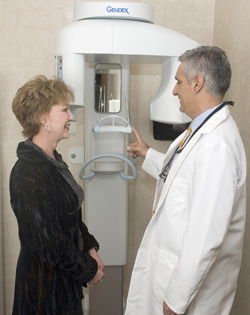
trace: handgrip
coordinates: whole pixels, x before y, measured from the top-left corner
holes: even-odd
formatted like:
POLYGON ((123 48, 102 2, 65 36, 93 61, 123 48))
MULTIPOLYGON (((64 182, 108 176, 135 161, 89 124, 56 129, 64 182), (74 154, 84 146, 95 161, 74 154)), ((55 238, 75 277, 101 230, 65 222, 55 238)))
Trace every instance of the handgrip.
POLYGON ((132 162, 125 157, 120 155, 114 154, 102 154, 94 156, 85 162, 81 168, 79 172, 79 178, 83 180, 90 179, 94 177, 96 172, 92 170, 91 171, 89 175, 87 175, 83 176, 83 173, 88 164, 89 164, 95 160, 102 158, 109 157, 113 157, 121 160, 127 163, 130 167, 132 169, 133 175, 131 176, 126 175, 122 170, 120 173, 120 174, 123 179, 129 180, 133 180, 136 178, 137 172, 136 174, 136 169, 132 162))

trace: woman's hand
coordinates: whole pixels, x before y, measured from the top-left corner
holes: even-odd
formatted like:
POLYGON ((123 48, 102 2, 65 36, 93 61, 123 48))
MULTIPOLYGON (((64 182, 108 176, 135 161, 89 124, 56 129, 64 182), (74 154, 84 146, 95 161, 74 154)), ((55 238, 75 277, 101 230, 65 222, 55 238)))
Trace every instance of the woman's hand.
POLYGON ((102 272, 104 268, 104 265, 99 256, 95 248, 91 248, 93 249, 90 249, 88 253, 96 260, 98 265, 98 270, 99 268, 102 272))
POLYGON ((104 267, 104 265, 99 256, 96 250, 97 249, 92 248, 89 252, 90 255, 96 260, 98 265, 98 269, 96 274, 94 278, 89 282, 87 283, 90 285, 95 285, 102 281, 105 277, 105 275, 103 271, 104 267))

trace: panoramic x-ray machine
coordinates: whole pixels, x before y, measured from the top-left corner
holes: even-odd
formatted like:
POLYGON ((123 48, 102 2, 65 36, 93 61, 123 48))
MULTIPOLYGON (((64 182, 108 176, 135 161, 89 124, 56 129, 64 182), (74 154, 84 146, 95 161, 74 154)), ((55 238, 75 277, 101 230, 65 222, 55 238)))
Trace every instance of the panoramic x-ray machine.
POLYGON ((75 90, 75 102, 70 106, 76 120, 77 108, 85 106, 84 122, 85 128, 84 161, 79 158, 79 151, 71 152, 72 163, 83 163, 79 168, 79 177, 85 181, 85 221, 90 231, 100 243, 100 249, 99 254, 105 265, 106 279, 99 285, 91 288, 85 297, 84 314, 97 315, 118 315, 123 314, 124 304, 122 288, 122 268, 127 261, 128 219, 128 183, 136 178, 136 169, 126 153, 126 148, 131 128, 129 116, 130 64, 139 63, 162 63, 162 80, 158 91, 151 104, 150 111, 150 117, 154 122, 174 126, 188 123, 190 119, 179 111, 178 100, 172 96, 172 90, 175 83, 175 74, 179 64, 178 56, 187 50, 199 46, 196 42, 176 32, 153 24, 153 7, 147 4, 137 3, 91 2, 78 2, 74 8, 74 22, 59 31, 56 38, 56 51, 57 77, 63 80, 75 90))

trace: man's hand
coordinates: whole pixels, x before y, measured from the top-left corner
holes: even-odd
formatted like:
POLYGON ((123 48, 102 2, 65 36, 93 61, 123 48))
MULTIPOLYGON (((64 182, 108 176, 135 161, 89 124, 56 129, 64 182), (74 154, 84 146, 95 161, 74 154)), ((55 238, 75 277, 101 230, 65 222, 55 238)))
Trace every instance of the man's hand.
POLYGON ((89 252, 90 255, 96 260, 98 265, 98 269, 96 274, 94 278, 89 282, 87 283, 90 285, 95 285, 102 281, 105 277, 105 274, 103 273, 104 265, 101 260, 97 252, 93 247, 89 252))
POLYGON ((144 142, 139 134, 133 126, 132 128, 133 132, 136 138, 136 143, 132 143, 127 147, 127 151, 131 153, 130 154, 133 158, 140 157, 146 158, 145 157, 149 148, 149 146, 144 142))
POLYGON ((169 308, 165 302, 163 304, 163 314, 166 315, 180 315, 182 314, 178 314, 173 311, 169 308))

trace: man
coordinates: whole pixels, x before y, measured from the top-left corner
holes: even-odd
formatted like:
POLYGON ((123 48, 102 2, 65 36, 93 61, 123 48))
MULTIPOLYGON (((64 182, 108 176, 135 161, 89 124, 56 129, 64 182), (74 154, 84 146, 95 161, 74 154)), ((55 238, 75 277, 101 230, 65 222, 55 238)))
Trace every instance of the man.
POLYGON ((180 98, 180 110, 185 113, 192 119, 191 130, 180 136, 172 143, 166 155, 162 154, 147 146, 134 128, 137 143, 132 143, 127 149, 131 155, 144 157, 143 169, 156 178, 157 182, 152 218, 146 230, 136 258, 131 280, 125 315, 176 315, 180 314, 191 315, 228 315, 234 299, 239 271, 241 263, 243 236, 245 223, 246 197, 245 193, 246 163, 244 148, 238 129, 227 106, 233 102, 223 102, 223 98, 230 85, 231 67, 224 51, 216 47, 205 46, 188 51, 179 57, 180 65, 176 74, 176 84, 172 93, 180 98))

